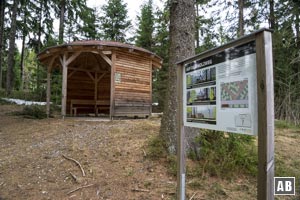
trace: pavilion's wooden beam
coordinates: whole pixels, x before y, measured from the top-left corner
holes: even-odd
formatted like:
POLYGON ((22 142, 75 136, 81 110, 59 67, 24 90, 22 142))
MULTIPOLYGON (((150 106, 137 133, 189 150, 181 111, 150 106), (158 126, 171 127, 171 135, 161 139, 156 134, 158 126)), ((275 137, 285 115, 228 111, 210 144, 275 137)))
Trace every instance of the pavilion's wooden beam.
POLYGON ((99 55, 110 65, 108 66, 112 66, 112 62, 109 58, 109 57, 102 53, 102 51, 99 51, 99 55))
MULTIPOLYGON (((95 82, 95 77, 92 76, 91 72, 86 72, 91 79, 95 82)), ((96 72, 96 74, 97 74, 97 73, 96 72)))
POLYGON ((77 71, 88 72, 92 72, 105 73, 110 71, 106 71, 102 70, 104 71, 95 70, 91 70, 80 68, 69 67, 69 68, 67 69, 77 71))
POLYGON ((66 65, 68 65, 78 57, 81 53, 82 52, 77 52, 75 53, 69 58, 68 59, 66 62, 66 65))
POLYGON ((97 79, 98 75, 99 74, 95 73, 94 86, 95 86, 94 89, 94 93, 95 91, 94 96, 94 100, 97 101, 98 93, 98 80, 97 82, 98 77, 97 79))
POLYGON ((51 91, 51 69, 52 69, 51 65, 48 66, 47 75, 47 101, 46 110, 47 118, 51 117, 50 116, 50 107, 51 91))
POLYGON ((62 59, 60 58, 62 65, 63 70, 62 85, 62 108, 61 112, 63 119, 65 118, 66 114, 66 110, 67 94, 67 76, 68 72, 67 63, 67 55, 66 53, 64 54, 62 59))
POLYGON ((68 74, 68 79, 78 71, 75 70, 73 71, 72 72, 68 74))
POLYGON ((63 59, 64 55, 62 56, 61 57, 60 55, 59 60, 61 64, 62 67, 64 63, 63 64, 63 59))
POLYGON ((101 52, 105 55, 111 55, 112 53, 112 51, 103 51, 101 52))
POLYGON ((116 54, 114 51, 112 54, 112 64, 110 65, 111 67, 111 80, 110 97, 110 118, 112 121, 114 114, 114 106, 115 100, 114 101, 115 94, 114 96, 115 90, 115 68, 116 58, 116 54))
POLYGON ((106 73, 107 72, 103 73, 100 77, 95 80, 97 80, 97 84, 106 74, 106 73))

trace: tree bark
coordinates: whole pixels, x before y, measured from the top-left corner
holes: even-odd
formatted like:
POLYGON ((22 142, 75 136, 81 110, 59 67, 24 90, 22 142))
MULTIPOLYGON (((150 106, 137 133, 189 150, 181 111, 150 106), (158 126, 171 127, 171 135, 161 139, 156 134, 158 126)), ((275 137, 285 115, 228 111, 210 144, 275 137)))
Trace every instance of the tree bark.
POLYGON ((243 14, 244 6, 244 0, 238 0, 239 17, 238 30, 238 37, 240 37, 244 35, 244 18, 243 14))
POLYGON ((169 59, 168 82, 166 98, 166 101, 164 109, 164 114, 162 118, 161 124, 160 135, 165 141, 168 148, 169 152, 174 154, 176 151, 176 138, 178 130, 177 125, 177 112, 178 108, 177 91, 177 62, 191 56, 195 55, 195 19, 194 0, 171 0, 170 5, 170 36, 169 59))
MULTIPOLYGON (((24 62, 25 46, 26 32, 27 31, 23 30, 22 43, 21 57, 20 66, 20 72, 21 82, 20 89, 23 90, 24 82, 24 62)), ((26 24, 26 18, 24 18, 24 24, 26 24)))
POLYGON ((8 58, 8 62, 6 78, 6 90, 7 94, 10 94, 13 88, 13 80, 14 76, 13 71, 15 59, 14 61, 15 46, 16 30, 16 22, 17 10, 19 1, 18 0, 14 0, 13 5, 12 13, 11 18, 11 26, 9 42, 8 58))
POLYGON ((65 14, 65 0, 61 0, 60 3, 60 17, 59 32, 59 44, 63 44, 64 42, 64 30, 65 14))
POLYGON ((299 13, 300 9, 298 7, 296 15, 295 27, 296 31, 296 46, 299 50, 300 46, 300 24, 299 13))
POLYGON ((274 0, 269 0, 270 13, 269 20, 269 28, 275 30, 275 21, 274 6, 274 0))
POLYGON ((195 16, 196 24, 195 28, 196 30, 195 34, 196 40, 196 48, 199 48, 200 46, 200 35, 199 30, 200 26, 199 21, 199 3, 197 3, 197 0, 195 5, 196 7, 196 18, 195 16))
POLYGON ((4 13, 5 5, 5 1, 0 1, 0 90, 2 87, 2 67, 3 61, 2 63, 3 57, 3 53, 4 37, 3 39, 4 33, 4 13))

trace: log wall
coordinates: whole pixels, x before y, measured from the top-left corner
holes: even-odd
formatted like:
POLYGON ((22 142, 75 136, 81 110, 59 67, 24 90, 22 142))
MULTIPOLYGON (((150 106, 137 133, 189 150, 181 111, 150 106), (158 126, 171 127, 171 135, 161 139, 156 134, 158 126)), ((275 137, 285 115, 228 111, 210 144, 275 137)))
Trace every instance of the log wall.
POLYGON ((152 101, 151 94, 152 89, 151 86, 151 82, 152 66, 150 58, 142 57, 144 56, 134 55, 129 52, 116 52, 115 75, 119 76, 120 80, 115 80, 115 90, 114 97, 115 101, 114 108, 114 116, 148 116, 152 113, 150 113, 152 101))

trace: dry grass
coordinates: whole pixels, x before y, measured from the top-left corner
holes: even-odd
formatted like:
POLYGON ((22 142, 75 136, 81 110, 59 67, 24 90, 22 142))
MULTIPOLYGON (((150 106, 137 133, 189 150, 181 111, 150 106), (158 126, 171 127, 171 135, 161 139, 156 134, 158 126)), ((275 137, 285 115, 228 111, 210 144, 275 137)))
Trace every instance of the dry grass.
MULTIPOLYGON (((74 118, 70 118, 63 121, 59 119, 53 119, 35 120, 9 115, 10 112, 19 110, 23 108, 15 105, 0 105, 0 199, 10 200, 19 199, 104 199, 117 200, 130 199, 143 200, 174 199, 176 184, 176 178, 169 173, 166 158, 155 161, 145 158, 145 148, 150 138, 157 134, 160 126, 159 119, 145 120, 125 120, 96 122, 79 121, 74 118), (85 178, 76 164, 62 157, 63 154, 80 162, 86 174, 85 178), (94 186, 80 189, 70 194, 66 194, 77 188, 90 184, 94 186), (77 178, 75 180, 72 174, 77 178), (142 189, 140 191, 133 189, 142 189)), ((187 194, 189 198, 194 194, 194 199, 256 199, 256 178, 242 177, 231 181, 218 179, 202 173, 199 177, 187 177, 187 194)), ((299 161, 300 150, 296 144, 300 144, 299 130, 294 130, 281 129, 276 135, 276 154, 284 159, 283 166, 288 165, 287 169, 294 169, 299 161)), ((190 167, 196 163, 188 162, 190 167)), ((288 173, 299 173, 296 170, 288 173)))

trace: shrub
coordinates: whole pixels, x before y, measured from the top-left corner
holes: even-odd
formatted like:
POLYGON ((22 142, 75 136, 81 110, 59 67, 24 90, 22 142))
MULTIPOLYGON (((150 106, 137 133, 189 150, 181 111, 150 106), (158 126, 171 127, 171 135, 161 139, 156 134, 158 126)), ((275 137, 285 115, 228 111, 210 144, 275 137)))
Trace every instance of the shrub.
POLYGON ((14 104, 10 102, 0 98, 0 105, 7 105, 14 104))
POLYGON ((161 137, 159 136, 158 135, 151 138, 150 139, 148 143, 147 150, 147 157, 152 158, 150 159, 158 160, 158 159, 166 156, 167 154, 165 147, 165 143, 164 143, 163 139, 159 138, 161 137))
POLYGON ((25 118, 38 119, 43 119, 47 117, 46 112, 45 106, 37 105, 28 105, 30 106, 25 106, 23 110, 23 111, 16 113, 17 115, 21 115, 25 117, 25 118))
POLYGON ((195 138, 195 142, 200 144, 199 152, 191 152, 188 154, 191 159, 200 158, 200 167, 202 171, 214 176, 220 176, 229 178, 234 176, 241 172, 255 176, 257 171, 257 147, 254 143, 254 137, 245 135, 227 133, 215 131, 211 131, 205 130, 199 136, 195 138))

